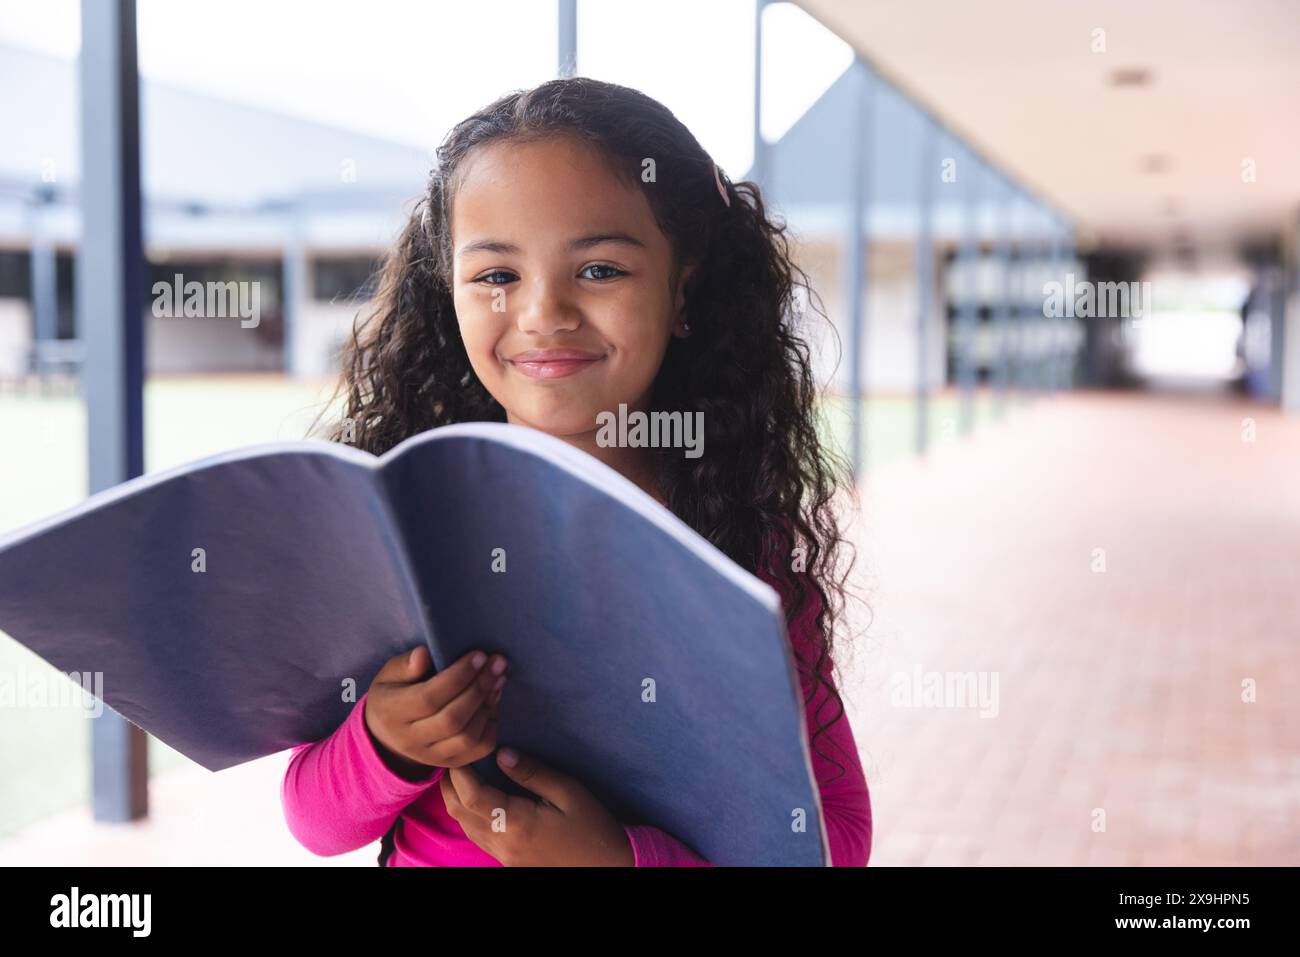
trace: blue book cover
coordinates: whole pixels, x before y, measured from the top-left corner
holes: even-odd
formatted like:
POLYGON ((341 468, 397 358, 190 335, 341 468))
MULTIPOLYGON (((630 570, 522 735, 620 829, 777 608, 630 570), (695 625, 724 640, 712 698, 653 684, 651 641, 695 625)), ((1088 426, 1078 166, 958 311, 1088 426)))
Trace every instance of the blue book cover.
MULTIPOLYGON (((508 656, 511 679, 501 705, 498 743, 517 747, 581 781, 622 821, 660 826, 718 865, 829 865, 826 836, 808 742, 802 697, 778 596, 629 480, 590 456, 543 432, 501 423, 469 423, 423 432, 378 457, 341 444, 315 440, 255 446, 129 481, 69 511, 0 538, 0 628, 62 672, 102 673, 103 704, 212 772, 327 737, 342 723, 386 660, 423 642, 439 671, 474 647, 508 656)), ((525 794, 487 757, 471 765, 491 784, 511 794, 525 794)))

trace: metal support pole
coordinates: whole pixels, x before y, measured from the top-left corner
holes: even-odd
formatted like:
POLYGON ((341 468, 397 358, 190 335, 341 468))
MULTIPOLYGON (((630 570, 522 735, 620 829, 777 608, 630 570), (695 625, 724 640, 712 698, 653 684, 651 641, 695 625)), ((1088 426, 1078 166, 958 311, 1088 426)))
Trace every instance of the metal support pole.
POLYGON ((753 159, 751 169, 751 178, 762 186, 771 183, 769 163, 771 158, 767 145, 762 136, 761 121, 763 91, 762 74, 762 27, 763 15, 767 0, 755 0, 753 99, 753 159))
POLYGON ((916 321, 917 336, 915 448, 917 455, 923 455, 928 446, 929 387, 928 382, 928 354, 930 314, 933 302, 934 258, 932 227, 932 216, 934 185, 938 172, 936 161, 937 128, 928 114, 923 117, 921 177, 918 211, 919 218, 916 254, 916 274, 918 307, 916 321))
POLYGON ((1013 401, 1024 398, 1024 368, 1023 335, 1025 321, 1023 303, 1025 264, 1027 256, 1026 244, 1020 217, 1019 193, 1014 184, 1010 184, 1009 215, 1012 225, 1012 242, 1009 258, 1010 291, 1008 321, 1007 358, 1008 368, 1007 379, 1013 401))
POLYGON ((1300 413, 1300 215, 1294 215, 1288 227, 1290 241, 1283 245, 1286 260, 1284 265, 1282 307, 1280 316, 1281 332, 1278 350, 1282 357, 1280 368, 1281 379, 1279 393, 1279 404, 1283 413, 1293 416, 1300 413))
POLYGON ((1042 331, 1041 286, 1039 278, 1044 257, 1044 243, 1035 226, 1031 230, 1026 243, 1027 253, 1021 285, 1022 295, 1022 322, 1021 343, 1025 366, 1025 380, 1027 391, 1033 396, 1045 391, 1045 360, 1041 350, 1043 343, 1042 331))
MULTIPOLYGON (((1049 393, 1053 395, 1060 390, 1063 373, 1062 355, 1065 332, 1063 308, 1061 316, 1047 322, 1046 366, 1047 370, 1045 387, 1049 393)), ((1061 242, 1056 230, 1056 225, 1053 220, 1049 225, 1049 233, 1045 254, 1047 266, 1045 273, 1046 281, 1064 282, 1061 252, 1061 242)))
POLYGON ((46 211, 50 205, 47 199, 37 198, 28 209, 31 239, 30 270, 32 321, 34 349, 33 358, 38 366, 35 371, 43 374, 43 369, 39 368, 40 344, 58 339, 58 309, 56 249, 46 227, 46 211))
POLYGON ((980 193, 979 179, 975 174, 977 165, 972 159, 967 168, 966 188, 964 192, 963 241, 958 255, 964 282, 958 316, 957 359, 957 376, 961 397, 960 429, 964 435, 973 431, 975 419, 975 391, 976 379, 974 353, 977 331, 980 288, 979 283, 978 217, 980 193))
POLYGON ((570 77, 576 75, 577 31, 576 0, 558 0, 558 40, 557 73, 560 78, 570 77))
MULTIPOLYGON (((1072 390, 1078 387, 1080 376, 1080 354, 1083 349, 1084 338, 1080 328, 1080 321, 1077 317, 1069 320, 1072 342, 1069 349, 1069 359, 1067 367, 1067 388, 1072 390)), ((1076 284, 1087 279, 1086 268, 1078 256, 1073 234, 1069 233, 1066 240, 1067 271, 1075 274, 1076 284)))
POLYGON ((1280 267, 1270 267, 1264 275, 1265 281, 1262 287, 1266 309, 1270 319, 1270 350, 1268 398, 1277 403, 1286 412, 1284 384, 1284 375, 1286 367, 1286 304, 1287 294, 1284 270, 1280 267))
POLYGON ((850 194, 849 236, 847 246, 846 293, 849 303, 850 326, 849 347, 850 356, 851 458, 854 479, 860 478, 866 462, 865 445, 863 371, 866 343, 866 312, 864 298, 869 257, 867 206, 869 199, 868 179, 871 174, 870 157, 872 112, 871 103, 874 93, 874 75, 866 62, 854 61, 853 131, 850 194))
MULTIPOLYGON (((1005 411, 1010 363, 1009 350, 1011 283, 1011 225, 1010 208, 1007 204, 1002 211, 1000 229, 995 242, 995 257, 998 265, 1000 290, 994 317, 996 358, 994 362, 994 403, 995 413, 1000 416, 1005 411)), ((1006 189, 999 189, 994 193, 1005 198, 1006 189)), ((1005 183, 1000 181, 999 185, 1005 187, 1005 183)))
MULTIPOLYGON (((139 105, 135 0, 83 0, 81 14, 81 190, 83 226, 76 286, 77 311, 87 347, 84 380, 89 440, 89 488, 95 493, 143 473, 143 319, 145 274, 142 244, 139 140, 139 105)), ((92 728, 92 786, 94 819, 101 821, 129 821, 147 814, 147 735, 107 708, 92 728)))
POLYGON ((291 377, 296 378, 319 374, 320 370, 316 364, 305 360, 303 349, 304 336, 302 326, 304 308, 311 294, 308 282, 308 267, 306 255, 305 225, 300 210, 295 209, 291 214, 287 226, 287 238, 282 251, 281 294, 281 311, 284 330, 282 350, 282 361, 285 372, 291 377))

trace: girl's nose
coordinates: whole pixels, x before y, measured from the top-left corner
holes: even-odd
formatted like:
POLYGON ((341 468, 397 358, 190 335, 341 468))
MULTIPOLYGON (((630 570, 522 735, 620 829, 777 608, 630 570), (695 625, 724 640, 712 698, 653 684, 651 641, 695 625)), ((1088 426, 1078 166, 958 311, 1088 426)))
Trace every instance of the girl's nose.
POLYGON ((515 294, 523 299, 518 305, 517 321, 520 331, 544 336, 576 329, 581 323, 581 315, 569 295, 551 282, 538 280, 530 289, 520 290, 515 294))

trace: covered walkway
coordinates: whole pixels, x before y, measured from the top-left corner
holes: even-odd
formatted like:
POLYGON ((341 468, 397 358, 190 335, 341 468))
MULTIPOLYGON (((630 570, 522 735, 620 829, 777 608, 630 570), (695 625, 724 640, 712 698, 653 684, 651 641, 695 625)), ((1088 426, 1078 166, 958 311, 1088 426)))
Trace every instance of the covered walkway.
POLYGON ((871 863, 943 865, 1294 865, 1300 858, 1300 674, 1295 663, 1300 631, 1300 420, 1229 398, 1080 392, 1037 402, 973 437, 868 475, 863 498, 864 528, 859 535, 875 621, 855 654, 852 687, 854 725, 873 789, 878 837, 871 863), (995 718, 972 708, 903 707, 890 702, 899 685, 924 684, 931 672, 982 674, 998 693, 995 718), (1255 702, 1243 702, 1243 682, 1254 681, 1255 702))

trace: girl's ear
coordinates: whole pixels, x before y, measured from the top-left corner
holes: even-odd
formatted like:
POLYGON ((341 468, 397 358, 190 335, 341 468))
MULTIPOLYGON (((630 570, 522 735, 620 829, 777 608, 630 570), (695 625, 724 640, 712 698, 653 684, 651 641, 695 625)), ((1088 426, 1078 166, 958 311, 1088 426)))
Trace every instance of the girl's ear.
POLYGON ((692 264, 683 268, 678 276, 675 292, 673 334, 682 337, 689 335, 689 326, 686 321, 685 310, 685 289, 696 268, 696 264, 692 264))

